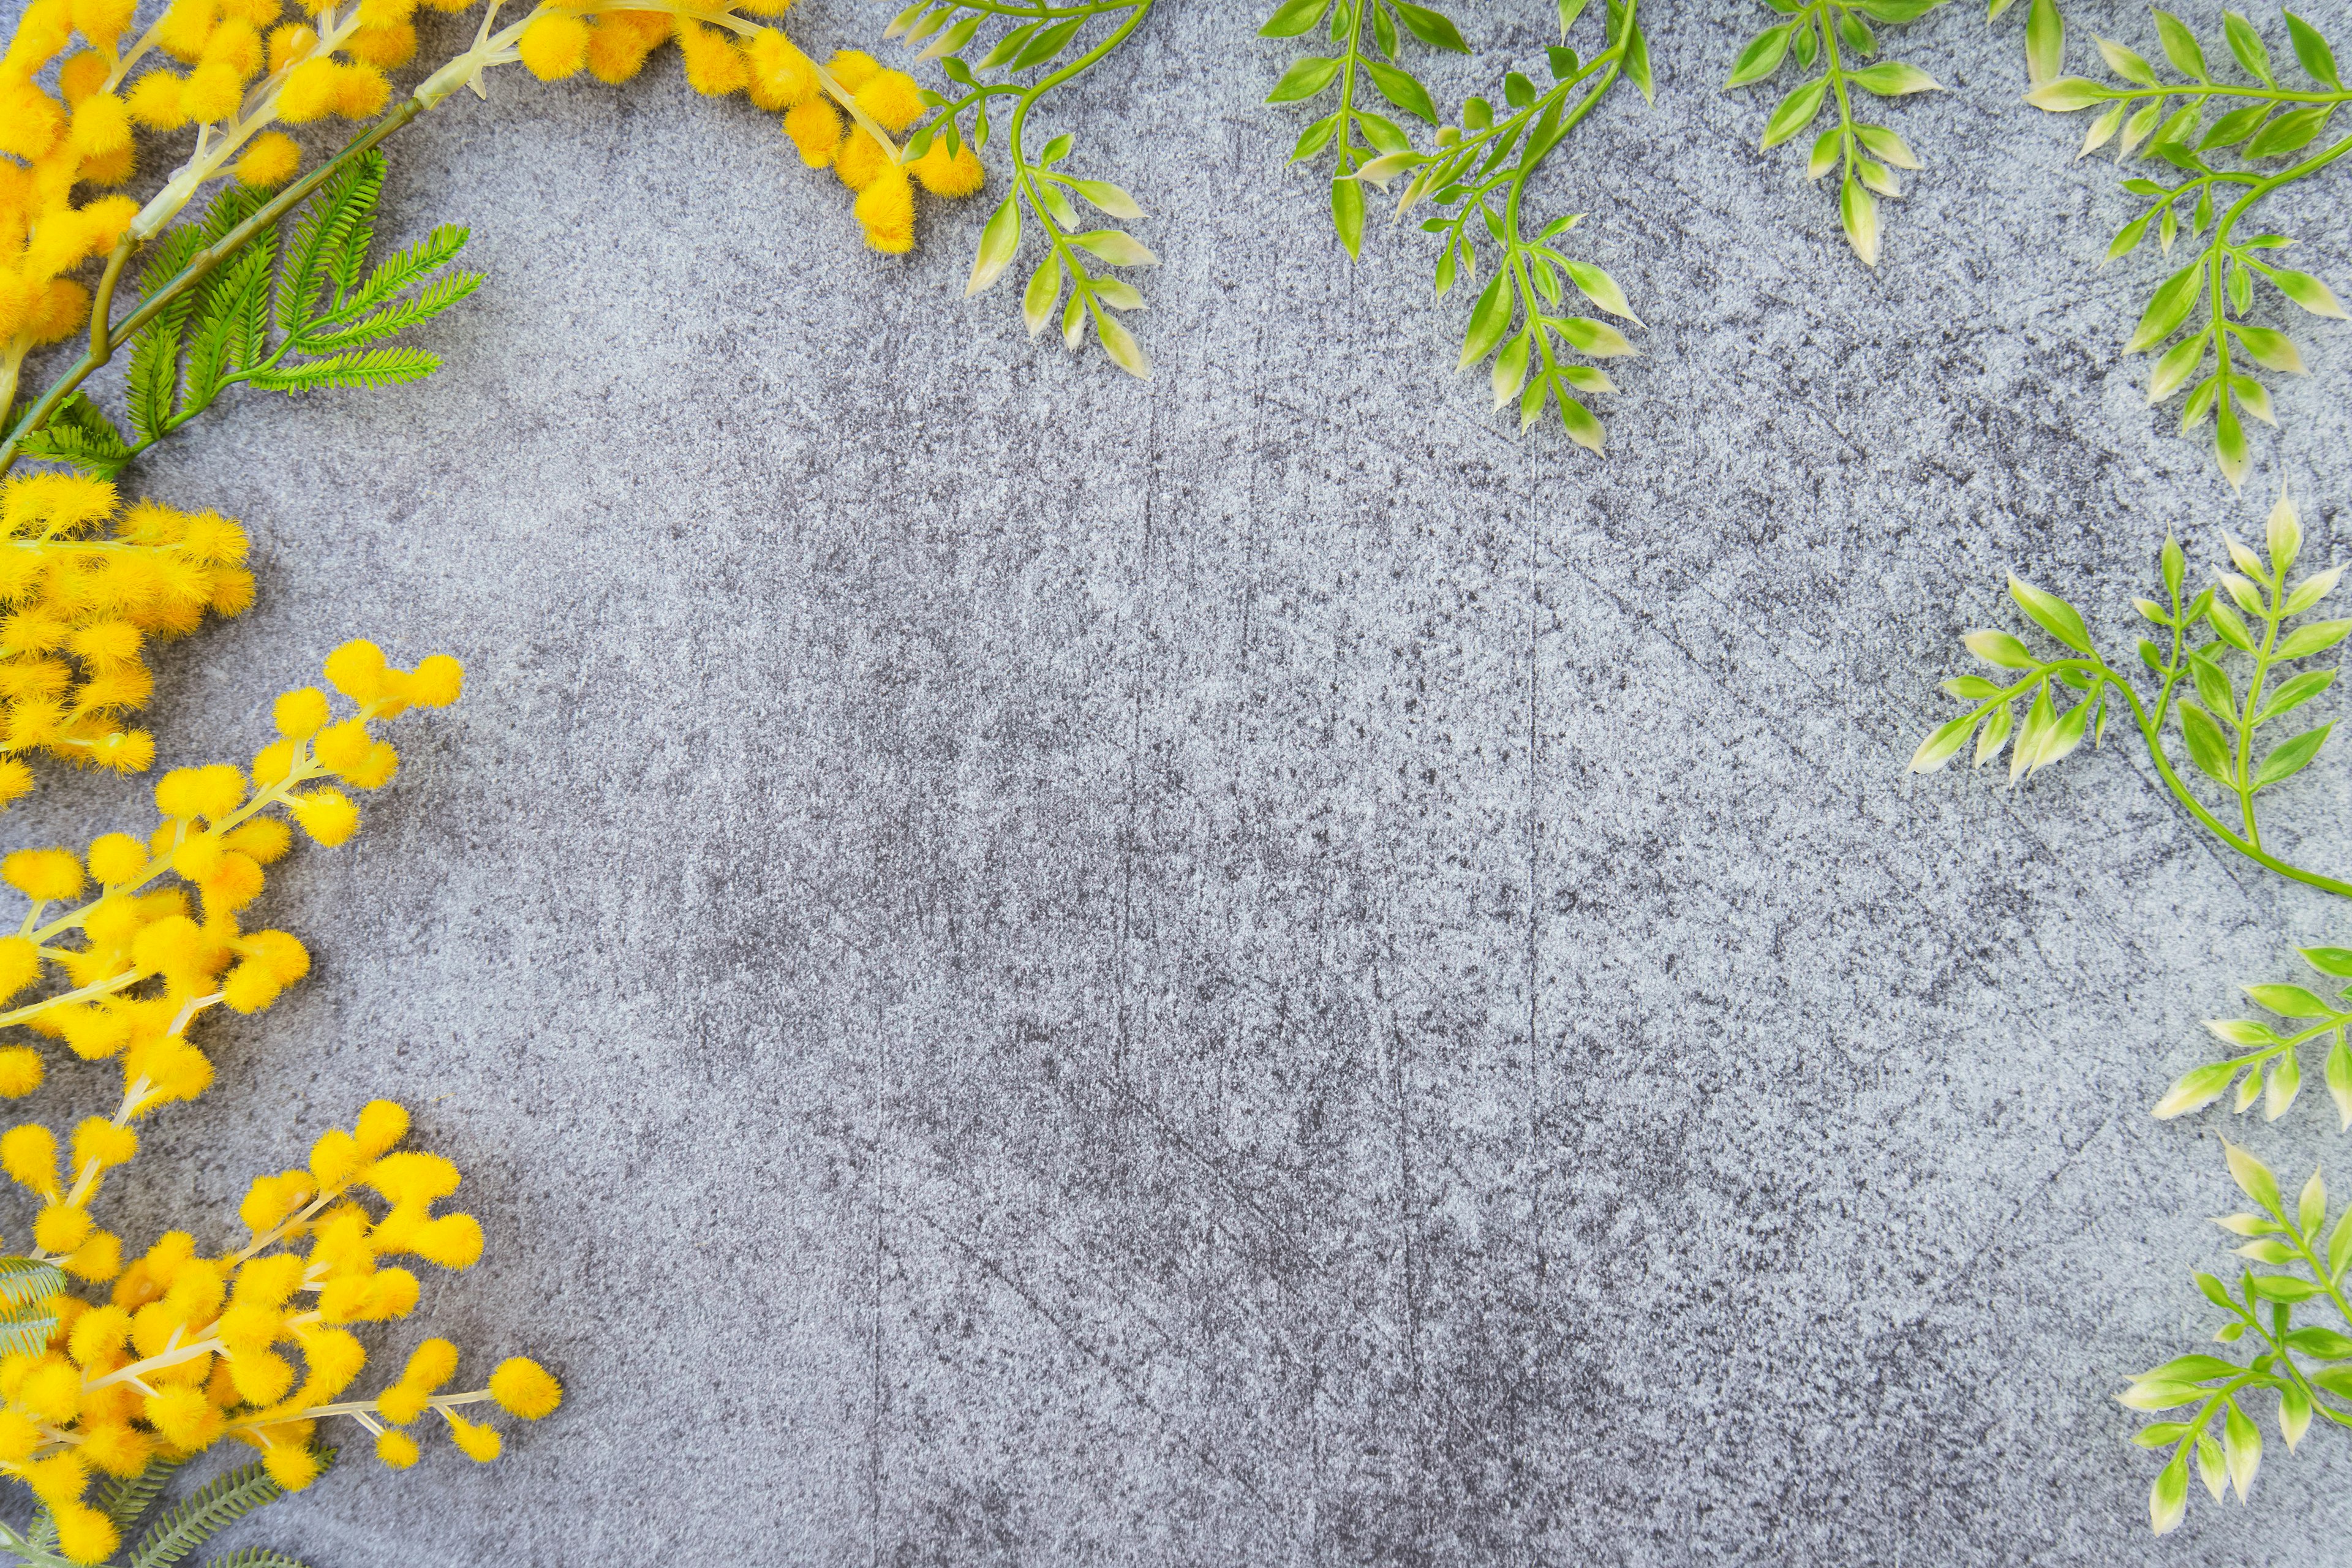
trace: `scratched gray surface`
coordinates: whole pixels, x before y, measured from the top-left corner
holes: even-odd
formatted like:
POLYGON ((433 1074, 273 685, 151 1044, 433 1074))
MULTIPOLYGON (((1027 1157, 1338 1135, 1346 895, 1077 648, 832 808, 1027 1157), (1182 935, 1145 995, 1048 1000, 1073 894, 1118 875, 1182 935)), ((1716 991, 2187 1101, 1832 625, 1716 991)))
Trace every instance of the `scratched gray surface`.
MULTIPOLYGON (((692 100, 668 58, 626 90, 503 79, 396 142, 388 238, 465 221, 491 284, 425 340, 450 362, 430 390, 237 405, 151 460, 142 486, 245 518, 258 542, 258 607, 169 658, 157 714, 167 763, 244 753, 263 736, 267 698, 348 634, 468 661, 464 705, 404 727, 408 765, 354 845, 289 863, 262 910, 313 944, 318 973, 261 1023, 215 1026, 220 1087, 159 1122, 111 1216, 226 1240, 240 1185, 372 1095, 400 1096, 464 1169, 491 1248, 419 1317, 489 1356, 528 1349, 567 1377, 571 1402, 485 1470, 442 1447, 404 1477, 361 1460, 244 1530, 331 1568, 450 1563, 2329 1563, 2352 1521, 2343 1444, 2271 1454, 2252 1510, 2195 1506, 2184 1535, 2152 1545, 2118 1375, 2193 1345, 2207 1323, 2185 1271, 2221 1261, 2219 1121, 2159 1128, 2144 1112, 2244 979, 2291 977, 2290 941, 2347 940, 2333 910, 2215 856, 2124 749, 2082 758, 2022 792, 1901 772, 1965 626, 2001 623, 2004 569, 2066 588, 2119 647, 2167 526, 2206 564, 2291 482, 2321 555, 2347 553, 2348 333, 2317 329, 2243 500, 2147 410, 2117 342, 2155 265, 2092 268, 2123 209, 2110 172, 2070 161, 2078 129, 2018 109, 2014 28, 1947 14, 1903 50, 1956 89, 1890 114, 1930 161, 1865 273, 1789 152, 1751 151, 1767 100, 1714 90, 1752 16, 1673 6, 1653 22, 1660 103, 1606 106, 1541 187, 1644 314, 1603 462, 1484 415, 1483 379, 1448 377, 1462 308, 1427 303, 1424 237, 1384 230, 1352 270, 1324 237, 1318 183, 1279 166, 1301 117, 1255 102, 1286 56, 1226 7, 1170 1, 1129 53, 1055 111, 1152 211, 1149 386, 1025 339, 1009 299, 959 300, 982 209, 928 214, 911 261, 862 255, 839 187, 802 172, 766 120, 692 100)), ((2340 759, 2281 792, 2310 859, 2352 861, 2340 759)), ((59 782, 18 820, 26 839, 135 821, 135 794, 59 782)), ((1472 23, 1487 53, 1437 77, 1448 103, 1545 42, 1531 2, 1472 23)), ((2311 268, 2346 279, 2341 190, 2287 210, 2311 268)), ((2295 1169, 2338 1148, 2315 1104, 2243 1137, 2295 1169)), ((810 0, 811 44, 868 37, 890 5, 810 0)), ((78 1115, 104 1076, 61 1068, 41 1108, 78 1115)))

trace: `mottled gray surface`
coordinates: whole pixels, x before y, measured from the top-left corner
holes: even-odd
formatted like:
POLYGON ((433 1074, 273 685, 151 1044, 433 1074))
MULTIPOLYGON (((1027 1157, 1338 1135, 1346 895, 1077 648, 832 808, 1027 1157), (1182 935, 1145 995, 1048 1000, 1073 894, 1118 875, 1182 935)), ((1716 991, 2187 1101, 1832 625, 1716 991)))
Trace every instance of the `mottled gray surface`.
MULTIPOLYGON (((159 1121, 113 1215, 228 1239, 236 1192, 372 1095, 397 1095, 463 1167, 491 1248, 419 1316, 489 1356, 529 1349, 567 1378, 571 1403, 483 1470, 442 1447, 405 1477, 363 1460, 245 1530, 330 1568, 517 1563, 2284 1563, 2341 1562, 2352 1456, 2333 1434, 2268 1463, 2252 1511, 2196 1503, 2184 1534, 2154 1545, 2117 1378, 2202 1336, 2188 1268, 2221 1261, 2220 1121, 2159 1127, 2145 1112, 2242 979, 2291 978, 2290 941, 2348 940, 2340 912, 2213 852, 2119 747, 2009 794, 1986 778, 1904 776, 1965 626, 2002 623, 2005 568, 2066 588, 2117 647, 2168 525, 2208 564, 2291 482, 2320 553, 2346 554, 2352 332, 2320 327, 2242 500, 2150 411, 2117 342, 2155 265, 2093 270, 2124 200, 2063 123, 2019 109, 2015 34, 1956 7, 1902 50, 1956 89, 1889 115, 1930 161, 1866 273, 1789 150, 1752 151, 1768 97, 1715 90, 1754 14, 1682 6, 1652 21, 1660 102, 1612 101, 1543 183, 1645 316, 1602 461, 1486 416, 1483 379, 1448 377, 1462 306, 1428 303, 1424 237, 1383 230, 1352 270, 1328 240, 1318 180, 1280 168, 1301 116, 1256 103, 1286 57, 1232 7, 1170 0, 1129 52, 1053 114, 1152 210, 1149 386, 1025 339, 1009 299, 959 299, 982 207, 927 214, 917 258, 863 255, 838 185, 803 173, 762 117, 692 100, 669 57, 626 90, 504 79, 395 142, 391 238, 462 220, 491 285, 425 339, 450 364, 428 390, 237 405, 145 464, 143 487, 243 517, 258 541, 259 605, 168 658, 157 720, 165 762, 243 754, 264 735, 267 699, 349 634, 467 660, 465 704, 403 726, 408 764, 352 846, 289 862, 259 912, 311 942, 318 973, 261 1023, 213 1026, 221 1086, 159 1121)), ((2308 858, 2352 864, 2341 757, 2281 792, 2308 858)), ((136 791, 58 782, 17 819, 20 838, 137 821, 136 791)), ((1440 77, 1448 103, 1546 42, 1538 0, 1471 21, 1488 53, 1440 77)), ((2293 1168, 2340 1148, 2318 1098, 2243 1137, 2293 1168)), ((2291 211, 2308 267, 2346 282, 2342 183, 2291 211)), ((867 37, 896 3, 808 0, 812 46, 867 37)), ((67 1068, 43 1108, 79 1114, 108 1075, 67 1068)))

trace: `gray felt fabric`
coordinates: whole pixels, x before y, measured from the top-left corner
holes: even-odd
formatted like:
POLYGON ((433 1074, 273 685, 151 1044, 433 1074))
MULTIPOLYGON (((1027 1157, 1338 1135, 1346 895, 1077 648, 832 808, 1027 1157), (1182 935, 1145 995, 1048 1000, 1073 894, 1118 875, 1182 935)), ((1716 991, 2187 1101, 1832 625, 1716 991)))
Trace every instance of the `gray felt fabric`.
MULTIPOLYGON (((2111 169, 2072 161, 2081 125, 2024 110, 2015 26, 1956 5, 1900 47, 1954 90, 1888 111, 1929 162, 1866 272, 1792 150, 1753 151, 1770 94, 1716 90, 1760 7, 1666 5, 1651 21, 1659 102, 1612 100, 1538 187, 1643 313, 1603 461, 1486 415, 1484 378, 1450 375, 1464 302, 1430 303, 1425 237, 1381 227, 1353 268, 1328 240, 1319 177, 1281 166, 1303 116, 1257 102, 1289 55, 1243 6, 1167 0, 1129 51, 1048 114, 1151 210, 1148 385, 1024 336, 1009 293, 967 305, 961 288, 986 202, 927 210, 913 258, 862 253, 843 189, 802 169, 767 117, 693 99, 668 55, 625 89, 502 76, 395 141, 385 238, 466 222, 488 287, 422 339, 449 361, 429 387, 300 401, 245 395, 143 464, 141 489, 244 518, 257 540, 257 607, 164 657, 155 721, 165 763, 242 757, 265 738, 268 699, 348 635, 467 660, 464 704, 399 726, 406 764, 350 847, 298 853, 257 912, 311 943, 317 973, 261 1020, 207 1025, 222 1079, 200 1105, 163 1114, 105 1217, 228 1241, 244 1182, 382 1094, 461 1164, 490 1247, 387 1342, 452 1332, 478 1359, 529 1351, 566 1378, 570 1402, 486 1469, 438 1444, 405 1476, 366 1458, 239 1530, 329 1568, 609 1563, 2330 1563, 2343 1561, 2352 1454, 2336 1433, 2268 1457, 2252 1510, 2196 1501, 2183 1534, 2155 1544, 2118 1379, 2204 1337, 2189 1268, 2225 1263, 2220 1116, 2160 1126, 2146 1111, 2246 980, 2294 978, 2293 942, 2352 940, 2343 910, 2214 851, 2118 745, 2031 784, 1903 773, 1969 626, 2017 624, 2000 590, 2010 567, 2072 595, 2119 652, 2168 526, 2206 572, 2291 482, 2318 557, 2346 556, 2352 331, 2294 322, 2309 361, 2242 500, 2144 398, 2119 342, 2158 265, 2093 266, 2126 209, 2111 169)), ((1548 6, 1463 7, 1484 54, 1430 73, 1447 102, 1540 57, 1548 6)), ((140 824, 143 786, 56 779, 16 818, 13 843, 140 824)), ((2284 840, 2312 863, 2352 865, 2341 755, 2281 792, 2284 840)), ((2306 267, 2347 285, 2342 181, 2279 205, 2306 267)), ((2316 1089, 2287 1121, 2234 1131, 2294 1174, 2343 1148, 2316 1089)), ((808 0, 793 27, 814 48, 871 38, 895 3, 808 0)), ((109 1070, 61 1066, 35 1108, 58 1121, 110 1098, 109 1070)), ((2074 32, 2145 31, 2120 5, 2074 32)))

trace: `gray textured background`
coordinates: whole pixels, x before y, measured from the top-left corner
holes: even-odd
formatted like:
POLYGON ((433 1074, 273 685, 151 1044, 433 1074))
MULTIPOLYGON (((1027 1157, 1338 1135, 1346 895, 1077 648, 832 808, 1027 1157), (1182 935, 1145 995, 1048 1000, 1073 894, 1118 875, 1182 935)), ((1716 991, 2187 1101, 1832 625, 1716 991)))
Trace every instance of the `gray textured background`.
MULTIPOLYGON (((168 763, 244 755, 265 735, 267 699, 349 634, 468 662, 464 705, 402 726, 408 764, 350 847, 300 852, 257 912, 310 942, 318 973, 261 1023, 212 1025, 220 1087, 159 1121, 110 1215, 226 1241, 242 1184, 377 1093, 415 1104, 425 1140, 459 1159, 491 1249, 412 1323, 558 1368, 571 1403, 483 1470, 440 1445, 408 1476, 357 1462, 244 1530, 331 1568, 517 1563, 2315 1563, 2341 1561, 2352 1458, 2335 1433, 2267 1462, 2252 1511, 2195 1504, 2185 1534, 2154 1545, 2117 1379, 2202 1337, 2189 1268, 2221 1262, 2220 1121, 2158 1127, 2144 1112, 2244 980, 2291 978, 2290 941, 2352 940, 2340 912, 2213 852, 2119 747, 2010 794, 1986 779, 1902 773, 1968 626, 2005 623, 2005 568, 2070 592, 2118 648, 2168 525, 2210 564, 2223 528, 2255 531, 2282 475, 2305 500, 2313 557, 2345 553, 2349 332, 2318 326, 2242 500, 2143 401, 2117 343, 2156 266, 2092 268, 2125 208, 2110 170, 2069 162, 2081 128, 2022 110, 2015 29, 1958 8, 1910 30, 1901 51, 1956 89, 1888 114, 1930 162, 1867 273, 1789 150, 1752 151, 1769 94, 1715 90, 1759 8, 1664 6, 1651 23, 1660 102, 1612 100, 1542 183, 1644 314, 1603 461, 1485 416, 1484 378, 1449 377, 1463 304, 1429 304, 1424 237, 1381 230, 1352 269, 1328 239, 1319 178, 1280 167, 1302 114, 1256 102, 1291 50, 1248 36, 1255 11, 1169 0, 1129 52, 1049 114, 1152 210, 1149 386, 1025 339, 1010 298, 959 299, 983 205, 927 212, 914 258, 864 255, 838 184, 803 173, 766 118, 692 99, 669 55, 626 89, 502 78, 394 142, 387 239, 464 221, 489 287, 423 339, 450 361, 428 389, 236 404, 144 464, 141 487, 243 517, 257 539, 258 606, 166 658, 156 726, 168 763)), ((1446 102, 1540 55, 1547 6, 1527 0, 1465 16, 1481 57, 1433 73, 1446 102)), ((16 819, 16 842, 138 822, 139 790, 57 782, 16 819)), ((2281 792, 2310 859, 2352 863, 2341 756, 2281 792)), ((2342 182, 2287 209, 2309 267, 2346 285, 2342 182)), ((2318 1088, 2288 1121, 2241 1133, 2294 1170, 2339 1148, 2318 1088)), ((895 3, 810 0, 794 28, 814 47, 870 37, 895 3)), ((65 1067, 39 1109, 79 1115, 110 1073, 65 1067)))

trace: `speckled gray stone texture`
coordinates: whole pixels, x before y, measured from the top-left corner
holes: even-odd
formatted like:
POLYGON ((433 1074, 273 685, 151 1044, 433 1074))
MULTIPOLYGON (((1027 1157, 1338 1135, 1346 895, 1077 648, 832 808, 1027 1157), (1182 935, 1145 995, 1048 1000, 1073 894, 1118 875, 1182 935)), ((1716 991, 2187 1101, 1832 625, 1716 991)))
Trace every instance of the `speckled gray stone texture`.
MULTIPOLYGON (((435 1330, 557 1368, 570 1402, 486 1469, 438 1445, 406 1476, 365 1459, 240 1530, 330 1567, 796 1563, 2326 1564, 2344 1561, 2352 1451, 2331 1433, 2269 1458, 2252 1510, 2196 1503, 2183 1534, 2155 1544, 2118 1379, 2204 1336, 2189 1268, 2222 1262, 2221 1120, 2158 1126, 2146 1110, 2243 981, 2294 977, 2293 942, 2352 941, 2345 911, 2214 852, 2119 745, 2032 784, 1903 773, 1968 626, 2007 624, 2005 570, 2067 591, 2119 651, 2168 527, 2206 570, 2290 482, 2319 556, 2350 556, 2352 333, 2292 322, 2309 359, 2242 500, 2144 399, 2119 342, 2158 265, 2094 266, 2126 208, 2111 168, 2072 161, 2081 126, 2022 110, 2016 31, 1958 7, 1905 32, 1900 51, 1953 89, 1886 111, 1928 162, 1865 271, 1791 150, 1753 151, 1770 95, 1716 89, 1760 9, 1665 5, 1651 21, 1659 102, 1612 100, 1539 184, 1643 313, 1603 461, 1486 415, 1484 378, 1450 375, 1465 304, 1429 302, 1426 237, 1381 228, 1354 268, 1328 240, 1319 179, 1282 166, 1303 115, 1257 101, 1290 54, 1234 5, 1167 0, 1125 54, 1046 113, 1151 210, 1148 385, 1025 337, 1011 298, 960 299, 983 205, 926 212, 917 257, 863 254, 840 186, 802 170, 766 117, 692 99, 669 56, 624 90, 502 76, 394 142, 385 238, 462 221, 489 285, 422 339, 449 361, 429 387, 306 401, 244 395, 144 465, 142 489, 244 518, 257 540, 257 608, 166 656, 156 716, 165 763, 244 755, 265 736, 268 700, 347 635, 467 661, 463 706, 401 725, 407 764, 352 846, 289 861, 258 912, 311 942, 316 974, 259 1022, 207 1025, 223 1070, 205 1101, 160 1118, 110 1217, 226 1242, 242 1183, 383 1094, 461 1163, 490 1249, 387 1343, 435 1330)), ((1432 73, 1449 105, 1512 65, 1539 69, 1547 5, 1465 7, 1480 57, 1432 73)), ((2279 792, 2283 840, 2317 864, 2352 865, 2341 756, 2279 792)), ((59 780, 16 819, 18 842, 138 823, 140 790, 59 780)), ((2341 181, 2279 205, 2310 269, 2347 281, 2341 181)), ((2344 1148, 2318 1101, 2240 1134, 2294 1173, 2344 1148)), ((815 48, 872 37, 895 3, 807 0, 795 28, 815 48)), ((110 1096, 106 1071, 61 1067, 40 1108, 60 1121, 110 1096)), ((2142 34, 2122 6, 2074 31, 2142 34)))

